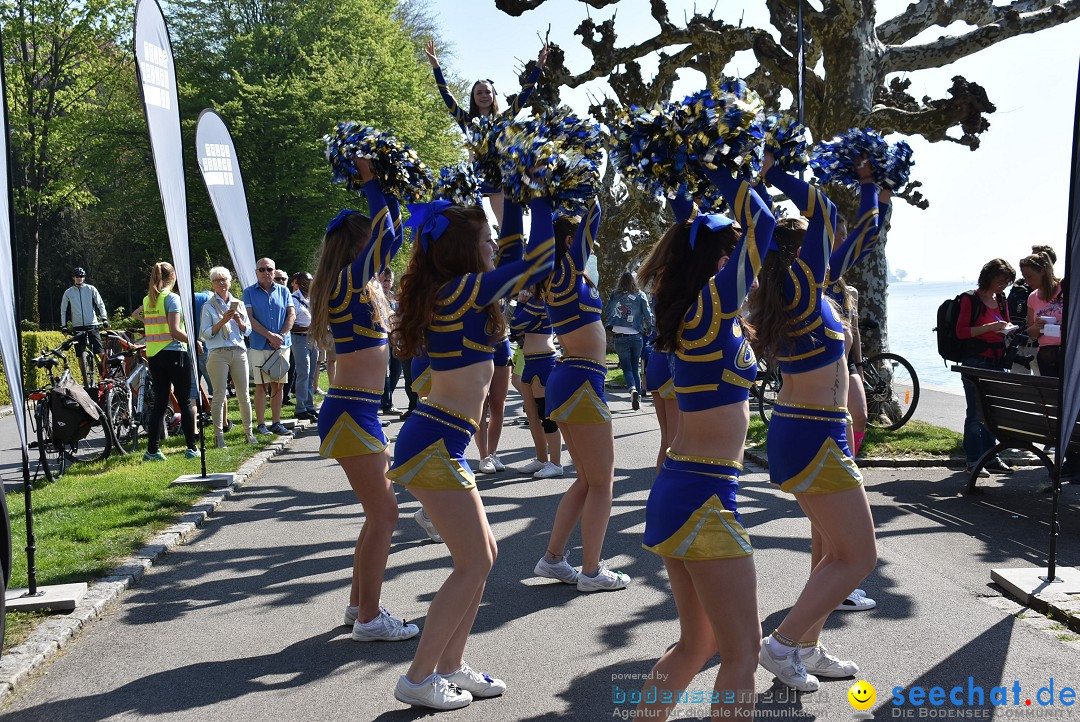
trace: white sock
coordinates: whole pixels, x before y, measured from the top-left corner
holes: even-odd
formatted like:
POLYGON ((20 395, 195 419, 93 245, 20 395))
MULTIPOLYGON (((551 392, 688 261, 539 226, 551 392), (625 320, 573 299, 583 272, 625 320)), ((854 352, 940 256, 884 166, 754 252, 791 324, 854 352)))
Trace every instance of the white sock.
POLYGON ((350 615, 354 616, 358 618, 358 606, 347 605, 346 609, 346 613, 350 615))
POLYGON ((809 656, 817 649, 817 644, 813 647, 803 647, 799 648, 800 659, 804 659, 809 656))
POLYGON ((773 655, 779 657, 788 657, 797 647, 787 645, 780 642, 774 637, 770 635, 768 638, 766 643, 768 644, 773 655))
POLYGON ((435 673, 433 673, 420 682, 415 684, 408 680, 406 676, 402 675, 402 679, 405 681, 408 686, 415 688, 419 688, 424 686, 428 684, 435 677, 435 673))

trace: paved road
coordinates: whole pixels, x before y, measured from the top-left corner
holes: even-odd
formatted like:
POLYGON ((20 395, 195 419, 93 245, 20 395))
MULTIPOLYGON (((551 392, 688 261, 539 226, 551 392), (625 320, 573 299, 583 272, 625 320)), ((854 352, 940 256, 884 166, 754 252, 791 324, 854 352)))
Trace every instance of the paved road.
MULTIPOLYGON (((136 719, 175 720, 404 720, 424 716, 394 701, 392 687, 411 659, 416 643, 356 644, 339 625, 360 512, 338 467, 317 457, 317 439, 308 435, 270 463, 185 546, 168 555, 100 621, 88 629, 2 710, 7 721, 136 719)), ((982 497, 959 497, 963 479, 944 470, 873 469, 866 472, 879 536, 880 564, 863 586, 880 602, 873 612, 833 614, 825 636, 833 650, 858 661, 878 692, 877 717, 891 717, 890 691, 894 686, 976 684, 987 688, 1019 682, 1027 698, 1054 677, 1056 687, 1080 685, 1077 649, 994 606, 1000 593, 989 585, 991 567, 1038 565, 1047 544, 1048 497, 1036 493, 1037 473, 1028 471, 1004 484, 994 481, 982 497)), ((615 507, 605 549, 613 565, 635 577, 631 589, 584 596, 567 586, 530 577, 533 564, 543 549, 555 506, 570 479, 540 480, 509 474, 482 478, 480 486, 500 549, 466 657, 474 667, 506 678, 510 691, 501 699, 479 701, 452 716, 457 720, 608 720, 624 706, 612 704, 613 687, 635 689, 656 658, 678 635, 675 611, 659 559, 639 547, 658 436, 649 405, 635 413, 616 395, 617 473, 615 507)), ((746 475, 739 502, 755 546, 763 627, 770 631, 793 602, 808 572, 808 524, 788 496, 778 493, 759 470, 746 475)), ((402 514, 386 573, 383 601, 394 611, 422 624, 427 605, 449 570, 445 547, 429 543, 409 517, 418 504, 405 492, 399 493, 402 514)), ((759 708, 824 720, 851 719, 847 681, 827 681, 818 693, 785 702, 766 671, 758 670, 757 690, 776 695, 759 708)), ((1078 491, 1075 485, 1066 488, 1060 559, 1064 565, 1080 562, 1078 491)), ((527 434, 511 425, 502 443, 506 462, 523 463, 527 434)), ((694 681, 693 688, 711 690, 716 659, 694 681)), ((700 715, 705 707, 685 704, 685 714, 700 715)))

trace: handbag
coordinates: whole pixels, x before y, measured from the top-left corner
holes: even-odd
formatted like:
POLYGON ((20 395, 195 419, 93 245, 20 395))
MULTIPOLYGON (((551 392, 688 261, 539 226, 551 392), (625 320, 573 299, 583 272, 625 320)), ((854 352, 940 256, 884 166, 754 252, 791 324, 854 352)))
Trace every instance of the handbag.
POLYGON ((273 351, 263 364, 259 367, 263 374, 274 380, 284 380, 287 376, 290 366, 288 357, 283 354, 280 349, 273 351))

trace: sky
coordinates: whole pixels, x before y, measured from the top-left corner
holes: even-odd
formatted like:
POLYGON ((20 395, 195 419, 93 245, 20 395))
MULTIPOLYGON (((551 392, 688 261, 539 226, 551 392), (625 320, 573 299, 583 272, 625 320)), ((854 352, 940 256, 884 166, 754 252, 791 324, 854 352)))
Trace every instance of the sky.
MULTIPOLYGON (((921 181, 930 206, 925 212, 900 201, 895 204, 887 248, 891 268, 905 270, 909 281, 975 280, 983 263, 998 256, 1016 265, 1034 243, 1047 243, 1058 249, 1058 271, 1063 270, 1073 127, 1080 60, 1080 19, 1066 25, 1009 39, 945 67, 909 74, 913 97, 944 98, 953 76, 960 75, 983 86, 998 111, 988 116, 990 128, 981 135, 981 147, 974 152, 959 144, 944 142, 931 144, 917 137, 908 139, 916 153, 912 178, 921 181)), ((477 78, 492 78, 500 95, 518 91, 517 75, 526 61, 535 58, 550 24, 550 38, 566 52, 566 65, 574 75, 591 66, 591 55, 573 32, 587 13, 599 22, 617 13, 615 27, 620 48, 653 36, 659 29, 649 13, 649 0, 624 0, 598 11, 577 0, 548 0, 541 7, 514 18, 499 11, 492 0, 432 0, 431 7, 448 50, 439 57, 444 70, 470 83, 477 78)), ((769 28, 764 0, 716 1, 716 16, 730 23, 769 28)), ((588 94, 603 95, 605 86, 599 80, 577 89, 563 89, 562 100, 581 112, 587 112, 588 94)), ((678 98, 705 87, 703 74, 684 69, 673 93, 678 98)), ((732 75, 746 75, 757 66, 750 53, 740 53, 724 71, 732 75)), ((693 13, 694 0, 668 0, 669 15, 674 23, 693 13)), ((878 0, 878 23, 899 13, 908 3, 902 0, 878 0)), ((959 23, 946 29, 932 28, 912 42, 925 42, 944 34, 961 34, 968 26, 959 23)), ((698 0, 697 6, 707 12, 709 0, 698 0)), ((645 60, 642 71, 651 71, 645 60)))

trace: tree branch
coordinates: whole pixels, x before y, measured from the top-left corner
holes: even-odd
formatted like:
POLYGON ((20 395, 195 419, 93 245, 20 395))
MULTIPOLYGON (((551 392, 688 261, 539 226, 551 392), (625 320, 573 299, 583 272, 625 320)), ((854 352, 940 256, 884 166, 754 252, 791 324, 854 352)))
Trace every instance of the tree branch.
MULTIPOLYGON (((507 14, 516 17, 520 16, 525 12, 536 8, 542 5, 546 0, 496 0, 495 4, 498 9, 507 14)), ((617 2, 619 0, 579 0, 594 8, 600 9, 617 2)))
POLYGON ((919 0, 912 3, 900 14, 880 24, 876 30, 879 40, 886 45, 902 45, 932 26, 946 27, 956 21, 961 20, 973 25, 980 26, 1001 21, 1011 12, 1022 13, 1034 12, 1058 4, 1057 0, 1017 0, 1006 6, 994 5, 992 0, 919 0))
POLYGON ((933 42, 905 47, 891 46, 887 49, 882 60, 882 69, 884 73, 922 70, 946 65, 980 50, 1017 35, 1035 32, 1062 24, 1080 16, 1080 0, 1069 0, 1045 9, 1023 14, 1013 10, 1008 11, 1002 19, 959 36, 945 36, 933 42))
POLYGON ((908 135, 919 135, 931 142, 948 141, 964 145, 975 151, 980 145, 978 135, 988 129, 990 124, 982 114, 995 112, 996 108, 989 100, 984 89, 960 76, 955 76, 948 92, 952 98, 933 100, 925 96, 920 104, 905 93, 911 81, 893 80, 885 99, 893 102, 893 105, 875 105, 867 120, 869 124, 883 134, 896 132, 908 135), (959 138, 948 135, 948 131, 958 125, 963 129, 963 135, 959 138))

